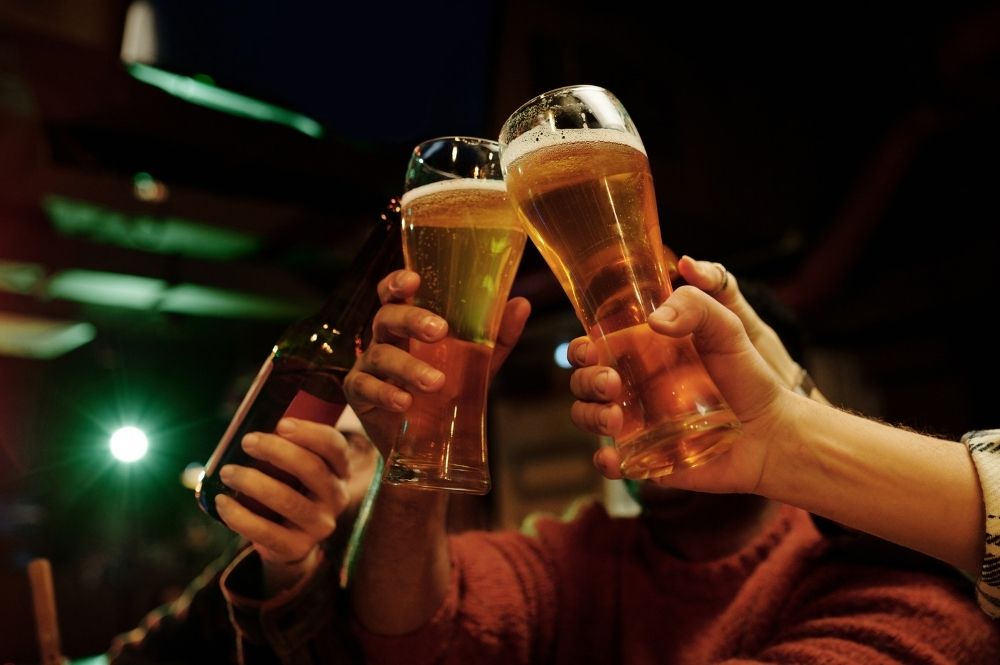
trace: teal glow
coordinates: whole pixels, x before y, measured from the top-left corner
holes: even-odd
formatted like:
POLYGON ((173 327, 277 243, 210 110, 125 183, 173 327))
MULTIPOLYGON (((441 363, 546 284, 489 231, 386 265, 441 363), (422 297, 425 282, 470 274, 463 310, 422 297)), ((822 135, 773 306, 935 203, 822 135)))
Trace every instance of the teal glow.
MULTIPOLYGON (((78 236, 94 242, 101 242, 137 250, 161 254, 179 254, 203 259, 228 260, 244 257, 256 251, 260 244, 259 238, 242 232, 217 227, 177 217, 159 217, 151 215, 130 215, 92 203, 62 196, 49 194, 43 198, 42 206, 55 228, 66 236, 78 236)), ((135 175, 134 182, 140 185, 154 181, 148 174, 140 173, 135 175)))
POLYGON ((73 660, 69 661, 69 665, 108 665, 108 661, 107 656, 102 654, 96 656, 80 659, 73 660))
POLYGON ((50 297, 101 305, 141 309, 150 309, 158 303, 168 285, 164 280, 118 273, 74 269, 60 272, 52 276, 47 283, 47 292, 50 297))
POLYGON ((160 302, 158 309, 164 312, 180 313, 189 315, 210 316, 226 318, 249 318, 285 320, 303 316, 315 303, 293 302, 271 297, 192 284, 178 284, 167 291, 160 302))
POLYGON ((317 305, 313 302, 297 301, 187 283, 171 286, 164 280, 128 274, 72 269, 54 274, 46 283, 47 296, 99 305, 201 316, 285 320, 302 316, 317 305))
POLYGON ((163 90, 168 93, 191 103, 234 115, 287 126, 313 138, 321 138, 324 134, 324 129, 318 122, 304 115, 221 88, 194 78, 178 75, 153 67, 139 63, 130 63, 126 65, 129 73, 138 80, 163 90))
POLYGON ((134 186, 139 187, 148 187, 155 183, 154 179, 148 172, 138 172, 133 177, 134 186))

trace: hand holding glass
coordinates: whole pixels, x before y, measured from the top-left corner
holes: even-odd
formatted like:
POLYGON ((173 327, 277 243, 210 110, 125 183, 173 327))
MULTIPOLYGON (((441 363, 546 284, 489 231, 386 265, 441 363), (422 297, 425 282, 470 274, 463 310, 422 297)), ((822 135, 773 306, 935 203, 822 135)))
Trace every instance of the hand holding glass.
POLYGON ((413 356, 441 370, 447 378, 444 387, 435 393, 414 393, 386 466, 386 482, 424 488, 483 494, 490 488, 485 429, 486 398, 492 354, 501 317, 527 238, 508 200, 499 163, 499 144, 484 139, 459 137, 432 139, 415 147, 408 167, 402 200, 403 246, 406 267, 422 276, 414 304, 442 316, 449 325, 446 339, 430 344, 411 339, 409 350, 413 356))
POLYGON ((646 322, 648 315, 671 294, 648 158, 637 131, 621 103, 608 91, 595 86, 575 86, 549 91, 522 105, 502 126, 500 141, 508 193, 526 230, 567 293, 588 336, 598 347, 603 364, 614 366, 622 380, 624 425, 615 442, 621 456, 623 475, 633 478, 652 478, 705 463, 729 448, 741 425, 708 375, 689 338, 677 341, 654 333, 646 322))

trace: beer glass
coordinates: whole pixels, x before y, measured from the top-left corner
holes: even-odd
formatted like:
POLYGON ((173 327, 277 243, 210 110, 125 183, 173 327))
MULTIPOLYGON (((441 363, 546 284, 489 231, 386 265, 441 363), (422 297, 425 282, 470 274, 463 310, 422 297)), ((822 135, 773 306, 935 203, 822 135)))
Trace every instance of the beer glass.
POLYGON ((614 367, 622 377, 624 426, 616 440, 624 476, 637 479, 661 476, 708 462, 729 448, 741 425, 707 374, 689 336, 680 341, 652 332, 645 319, 671 292, 648 159, 637 130, 621 103, 607 90, 594 86, 571 86, 547 92, 524 104, 505 121, 500 134, 501 160, 510 197, 527 232, 567 293, 589 338, 597 345, 602 363, 614 367))
POLYGON ((464 136, 429 140, 415 147, 407 169, 401 207, 405 266, 421 275, 421 283, 413 303, 445 318, 448 324, 448 337, 433 344, 410 340, 409 353, 441 370, 447 376, 444 388, 434 393, 414 393, 386 465, 386 482, 424 488, 483 494, 490 488, 485 429, 486 399, 492 353, 501 318, 527 237, 508 200, 499 162, 499 145, 494 141, 464 136))

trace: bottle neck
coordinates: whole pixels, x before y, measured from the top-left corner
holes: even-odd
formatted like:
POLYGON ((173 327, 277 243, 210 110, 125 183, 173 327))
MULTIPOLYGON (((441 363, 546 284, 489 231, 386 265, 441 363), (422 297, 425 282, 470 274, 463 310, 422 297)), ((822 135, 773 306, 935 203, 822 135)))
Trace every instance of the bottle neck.
POLYGON ((377 286, 380 280, 393 270, 402 266, 401 223, 398 204, 394 199, 383 213, 341 279, 339 285, 315 316, 325 322, 335 323, 344 335, 363 336, 379 304, 377 286))

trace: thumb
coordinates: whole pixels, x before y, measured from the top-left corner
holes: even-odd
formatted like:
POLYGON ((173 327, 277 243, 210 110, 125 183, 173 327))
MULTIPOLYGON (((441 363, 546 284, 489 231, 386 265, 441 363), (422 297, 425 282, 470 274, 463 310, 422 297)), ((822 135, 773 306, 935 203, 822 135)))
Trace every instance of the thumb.
POLYGON ((516 297, 509 300, 505 305, 491 361, 491 378, 495 375, 519 339, 531 310, 530 302, 522 297, 516 297))
POLYGON ((708 373, 726 400, 742 421, 759 415, 777 396, 781 389, 769 367, 750 341, 739 317, 706 293, 692 286, 682 286, 649 316, 648 323, 654 331, 675 338, 691 335, 696 349, 708 373))

